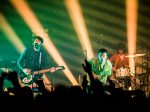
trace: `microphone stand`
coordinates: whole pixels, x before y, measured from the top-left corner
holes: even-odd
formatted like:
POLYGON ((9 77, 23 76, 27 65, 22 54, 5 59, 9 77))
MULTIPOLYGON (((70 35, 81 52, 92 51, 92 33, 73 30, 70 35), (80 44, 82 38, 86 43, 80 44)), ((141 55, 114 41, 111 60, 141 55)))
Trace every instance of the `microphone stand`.
MULTIPOLYGON (((34 46, 33 50, 34 48, 32 55, 32 60, 31 64, 32 62, 31 66, 32 64, 31 69, 31 78, 32 78, 31 82, 32 84, 31 85, 33 94, 33 96, 35 91, 34 88, 34 66, 33 68, 34 64, 33 62, 35 61, 34 57, 34 55, 35 57, 34 52, 39 52, 34 49, 37 49, 37 44, 34 44, 33 48, 34 46)), ((40 68, 40 63, 39 66, 40 68)), ((38 67, 38 69, 39 69, 39 68, 38 67)))
POLYGON ((31 64, 32 65, 31 68, 31 79, 32 77, 31 84, 32 82, 31 86, 33 94, 34 95, 33 83, 34 81, 33 80, 34 76, 33 71, 33 63, 34 57, 34 53, 32 53, 32 57, 31 64))

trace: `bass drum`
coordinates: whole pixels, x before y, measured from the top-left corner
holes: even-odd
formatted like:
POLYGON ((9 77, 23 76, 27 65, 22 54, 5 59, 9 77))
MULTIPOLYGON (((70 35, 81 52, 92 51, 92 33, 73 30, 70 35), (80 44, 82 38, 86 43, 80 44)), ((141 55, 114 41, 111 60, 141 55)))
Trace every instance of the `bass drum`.
POLYGON ((116 78, 121 77, 123 77, 130 76, 130 72, 129 68, 124 68, 122 67, 118 69, 115 71, 115 74, 116 78))
POLYGON ((114 80, 113 81, 114 85, 115 83, 115 88, 122 88, 124 90, 128 90, 129 88, 130 86, 131 88, 131 80, 129 76, 125 76, 127 77, 122 77, 124 78, 121 77, 114 80))
POLYGON ((121 88, 123 86, 117 81, 119 80, 113 80, 111 81, 115 84, 115 88, 121 88))

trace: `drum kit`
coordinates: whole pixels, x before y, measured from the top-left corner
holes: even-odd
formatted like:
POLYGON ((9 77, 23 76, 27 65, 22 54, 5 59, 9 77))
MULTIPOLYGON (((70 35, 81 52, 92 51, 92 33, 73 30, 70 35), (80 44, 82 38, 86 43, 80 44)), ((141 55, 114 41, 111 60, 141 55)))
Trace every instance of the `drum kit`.
MULTIPOLYGON (((115 87, 120 88, 120 87, 123 88, 125 90, 129 90, 140 89, 142 85, 144 82, 143 83, 145 76, 146 78, 146 71, 144 71, 146 68, 147 67, 141 64, 137 64, 134 68, 134 71, 136 72, 132 72, 133 67, 122 67, 116 70, 114 74, 112 75, 114 75, 115 83, 117 86, 115 87), (142 76, 143 78, 140 77, 142 76)), ((146 55, 144 54, 136 54, 132 55, 128 55, 124 57, 133 58, 142 57, 146 55)))

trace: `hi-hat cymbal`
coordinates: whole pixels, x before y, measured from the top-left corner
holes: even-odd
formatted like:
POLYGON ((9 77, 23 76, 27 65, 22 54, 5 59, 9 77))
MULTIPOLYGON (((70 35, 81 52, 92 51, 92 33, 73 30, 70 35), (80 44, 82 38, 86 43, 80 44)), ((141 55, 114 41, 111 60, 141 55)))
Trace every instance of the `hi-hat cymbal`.
POLYGON ((147 54, 135 54, 133 55, 128 55, 124 57, 138 57, 146 55, 147 54))
POLYGON ((143 64, 135 64, 135 67, 139 67, 145 69, 147 69, 147 66, 143 64))
POLYGON ((143 58, 148 61, 150 61, 150 56, 144 56, 143 58))

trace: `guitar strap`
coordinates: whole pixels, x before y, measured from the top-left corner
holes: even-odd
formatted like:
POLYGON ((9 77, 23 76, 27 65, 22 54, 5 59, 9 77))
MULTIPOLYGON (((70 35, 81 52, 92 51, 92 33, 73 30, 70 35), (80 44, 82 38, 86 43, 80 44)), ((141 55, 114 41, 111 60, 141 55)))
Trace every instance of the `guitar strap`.
POLYGON ((41 61, 42 53, 40 51, 39 58, 39 70, 41 67, 41 61))
POLYGON ((42 53, 40 51, 39 61, 39 65, 41 65, 41 57, 42 53))

